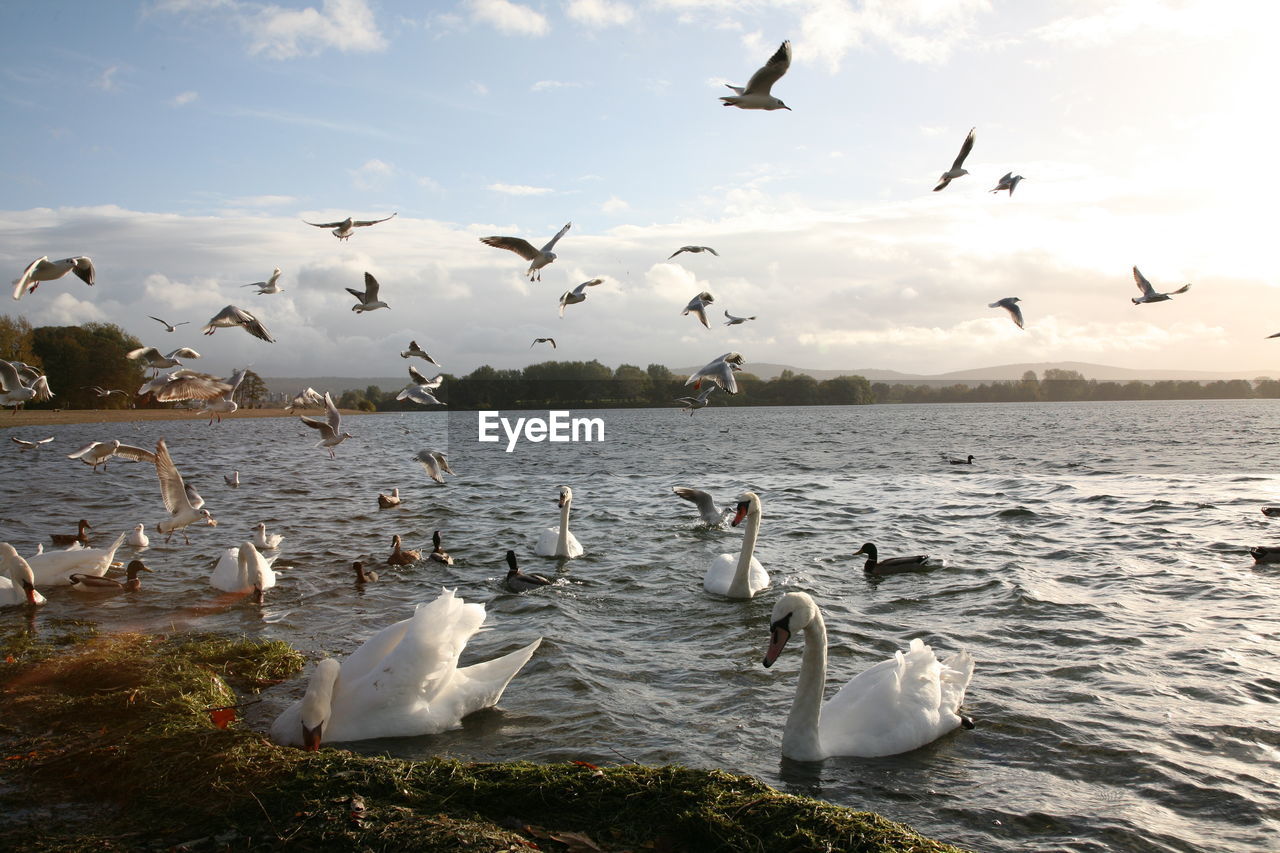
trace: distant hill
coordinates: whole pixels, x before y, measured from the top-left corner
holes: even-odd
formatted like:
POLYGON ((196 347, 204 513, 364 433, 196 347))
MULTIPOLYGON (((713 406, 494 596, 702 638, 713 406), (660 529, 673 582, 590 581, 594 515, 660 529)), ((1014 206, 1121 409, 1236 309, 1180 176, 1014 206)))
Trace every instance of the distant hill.
MULTIPOLYGON (((1052 362, 1011 364, 949 372, 940 374, 911 374, 892 370, 873 368, 841 370, 809 369, 780 364, 748 362, 743 369, 767 381, 788 370, 823 380, 845 375, 860 375, 873 382, 937 384, 950 383, 974 383, 1020 379, 1027 370, 1034 371, 1039 379, 1047 369, 1073 370, 1088 379, 1119 381, 1195 380, 1200 381, 1243 379, 1251 380, 1262 376, 1280 377, 1280 369, 1244 371, 1205 371, 1166 369, 1139 370, 1082 362, 1052 362)), ((700 366, 672 368, 675 374, 689 374, 698 370, 700 366)))
POLYGON ((271 393, 283 393, 291 396, 296 394, 306 387, 312 387, 322 394, 327 390, 336 397, 348 390, 364 390, 371 385, 375 385, 384 391, 403 388, 408 382, 407 374, 396 377, 272 377, 262 377, 271 393))

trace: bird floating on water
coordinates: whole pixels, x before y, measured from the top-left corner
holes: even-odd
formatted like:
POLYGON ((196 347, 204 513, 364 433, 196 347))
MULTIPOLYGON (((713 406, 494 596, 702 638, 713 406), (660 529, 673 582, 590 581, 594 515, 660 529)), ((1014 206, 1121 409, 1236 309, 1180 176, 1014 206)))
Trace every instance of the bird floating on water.
POLYGON ((274 339, 266 328, 252 313, 233 305, 228 305, 208 322, 202 330, 205 335, 212 335, 217 328, 241 327, 250 334, 264 341, 274 343, 274 339))
POLYGON ((1020 301, 1020 297, 1006 297, 989 304, 990 308, 1004 308, 1009 314, 1014 323, 1021 329, 1025 328, 1021 308, 1016 304, 1020 301))
POLYGON ((349 217, 345 220, 327 223, 315 223, 303 220, 305 224, 320 228, 333 229, 332 233, 340 240, 349 240, 353 233, 355 228, 371 226, 389 220, 398 214, 394 212, 389 216, 381 219, 361 221, 349 217))
POLYGON ((951 181, 969 173, 963 167, 963 163, 972 150, 974 144, 976 128, 972 128, 963 143, 959 153, 950 169, 942 174, 937 185, 933 191, 939 191, 947 187, 951 181))
POLYGON ((1131 298, 1132 304, 1136 305, 1170 300, 1172 295, 1184 294, 1192 285, 1189 283, 1176 290, 1165 293, 1157 293, 1149 281, 1143 276, 1135 265, 1133 269, 1133 275, 1138 288, 1143 296, 1131 298))
POLYGON ((78 543, 82 545, 88 545, 88 539, 85 530, 91 530, 92 526, 88 523, 86 519, 80 519, 78 523, 78 532, 75 534, 61 534, 57 533, 49 534, 52 544, 60 546, 69 546, 78 543))
POLYGON ((454 559, 442 548, 442 539, 438 530, 435 530, 432 537, 433 549, 428 556, 429 560, 450 566, 454 565, 454 559))
POLYGON ((141 582, 139 575, 142 571, 153 572, 140 559, 133 559, 126 568, 126 581, 120 581, 116 579, 79 573, 73 573, 68 578, 73 590, 84 592, 107 593, 128 591, 133 593, 141 588, 141 582))
POLYGON ((492 247, 504 249, 514 252, 526 260, 531 262, 527 272, 530 281, 540 280, 540 270, 554 261, 558 256, 551 251, 556 243, 570 228, 573 223, 569 222, 546 244, 540 250, 536 249, 526 240, 517 237, 493 236, 480 238, 480 242, 492 247))
POLYGON ((779 48, 764 65, 753 74, 745 87, 741 87, 725 84, 736 93, 732 96, 721 96, 723 105, 737 107, 741 109, 769 110, 790 109, 779 99, 771 95, 771 87, 788 71, 792 57, 791 42, 788 40, 783 42, 779 48))
POLYGON ((33 293, 41 283, 58 279, 72 272, 89 286, 94 286, 96 274, 92 260, 85 256, 80 256, 51 261, 45 256, 35 260, 28 265, 19 278, 13 281, 13 300, 20 300, 25 288, 27 293, 33 293))
POLYGON ((346 291, 354 296, 359 301, 350 309, 354 312, 361 313, 382 308, 389 308, 388 304, 379 299, 379 283, 369 272, 364 273, 365 288, 363 292, 347 287, 346 291))
POLYGON ((392 565, 412 565, 421 559, 421 551, 413 549, 402 549, 402 539, 400 535, 395 534, 392 541, 393 549, 390 555, 386 558, 386 563, 392 565))
POLYGON ((930 559, 928 555, 918 555, 887 558, 883 560, 879 560, 877 547, 872 543, 864 543, 854 555, 867 555, 863 570, 867 574, 877 575, 911 571, 924 567, 930 559))
POLYGON ((398 488, 393 488, 390 494, 379 493, 377 500, 380 509, 384 509, 398 506, 403 502, 399 495, 398 488))
POLYGON ((522 572, 518 566, 514 550, 507 550, 506 555, 506 560, 509 568, 504 580, 510 588, 516 591, 523 591, 540 587, 551 585, 553 581, 540 574, 530 574, 522 572))

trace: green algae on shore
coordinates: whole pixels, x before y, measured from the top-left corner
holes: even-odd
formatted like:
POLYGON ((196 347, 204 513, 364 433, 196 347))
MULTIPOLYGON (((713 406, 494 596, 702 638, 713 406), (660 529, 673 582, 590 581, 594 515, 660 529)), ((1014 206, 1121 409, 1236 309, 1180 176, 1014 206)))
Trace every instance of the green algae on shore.
POLYGON ((346 850, 799 851, 956 851, 877 815, 779 792, 748 776, 674 766, 505 763, 475 764, 440 758, 418 761, 362 756, 331 748, 312 754, 276 746, 259 733, 233 723, 224 730, 212 723, 210 710, 242 703, 251 692, 291 676, 303 667, 303 656, 282 642, 195 635, 161 637, 132 634, 100 636, 82 622, 45 623, 49 639, 33 640, 16 626, 0 632, 0 797, 4 802, 0 846, 30 850, 251 849, 346 850))

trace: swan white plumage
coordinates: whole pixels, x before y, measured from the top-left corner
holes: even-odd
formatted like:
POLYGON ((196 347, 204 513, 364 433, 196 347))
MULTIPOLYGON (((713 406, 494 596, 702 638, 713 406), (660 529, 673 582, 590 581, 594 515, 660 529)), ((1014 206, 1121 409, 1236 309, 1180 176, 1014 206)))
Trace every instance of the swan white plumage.
POLYGON ((70 575, 78 573, 89 576, 104 576, 110 567, 116 552, 123 543, 127 534, 122 532, 109 548, 92 548, 76 547, 64 550, 56 550, 39 553, 27 559, 35 577, 35 583, 40 586, 71 585, 70 575))
POLYGON ((734 599, 748 599, 771 584, 765 569, 754 556, 754 549, 758 536, 761 519, 761 504, 758 496, 753 492, 744 492, 739 498, 731 525, 736 527, 746 516, 747 522, 739 555, 722 554, 715 558, 705 573, 703 584, 706 591, 734 599))
POLYGON ((460 668, 457 661, 468 640, 478 631, 486 616, 483 604, 465 602, 447 588, 434 601, 417 605, 413 616, 381 630, 340 663, 332 658, 317 663, 304 697, 284 710, 270 727, 270 738, 283 745, 318 750, 321 740, 344 741, 433 734, 457 727, 464 716, 497 704, 507 686, 540 645, 541 638, 502 657, 460 668))
POLYGON ((278 549, 280 544, 284 538, 282 534, 267 534, 265 522, 260 522, 255 528, 255 534, 253 543, 257 549, 272 550, 278 549))
POLYGON ((35 588, 35 579, 29 563, 8 543, 0 543, 0 607, 20 604, 37 605, 44 604, 46 600, 35 588))
POLYGON ((235 593, 253 593, 256 602, 261 603, 265 591, 276 585, 276 575, 272 567, 275 558, 268 559, 262 556, 251 542, 246 541, 238 548, 229 548, 224 551, 214 568, 210 580, 210 584, 223 591, 235 593))
POLYGON ((564 557, 571 558, 580 556, 584 553, 584 549, 576 538, 568 529, 568 523, 573 492, 569 486, 560 486, 557 503, 561 511, 561 522, 559 526, 543 529, 534 552, 540 556, 564 557))
POLYGON ((794 632, 804 631, 804 646, 798 685, 782 738, 782 755, 795 760, 815 761, 834 756, 872 757, 894 755, 919 748, 962 725, 972 729, 972 722, 958 713, 975 664, 968 651, 957 652, 941 662, 919 638, 911 640, 909 649, 858 674, 823 704, 822 697, 826 675, 827 634, 821 612, 809 594, 791 591, 780 598, 772 611, 770 643, 763 664, 770 667, 794 632))

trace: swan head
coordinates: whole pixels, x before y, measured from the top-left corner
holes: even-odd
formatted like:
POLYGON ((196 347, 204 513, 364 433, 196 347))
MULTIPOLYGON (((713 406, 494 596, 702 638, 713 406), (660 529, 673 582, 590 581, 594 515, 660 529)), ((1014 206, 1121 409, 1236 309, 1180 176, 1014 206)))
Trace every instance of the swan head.
POLYGON ((329 657, 318 663, 309 683, 301 704, 300 722, 302 729, 303 750, 315 752, 319 750, 323 734, 323 729, 330 715, 333 690, 340 673, 341 664, 336 660, 329 657))
POLYGON ((758 517, 760 514, 760 501, 758 496, 753 492, 745 492, 739 496, 734 517, 730 525, 735 527, 739 525, 743 519, 750 515, 758 517))
POLYGON ((44 603, 44 598, 36 591, 34 574, 28 562, 18 554, 16 550, 9 543, 0 543, 0 564, 12 580, 15 588, 20 587, 24 592, 27 600, 27 604, 32 606, 44 603))
POLYGON ((570 487, 566 486, 561 486, 559 490, 559 495, 557 501, 557 506, 560 508, 570 505, 572 501, 572 491, 570 487))
POLYGON ((764 657, 763 663, 766 668, 772 665, 783 650, 791 636, 807 627, 814 619, 818 612, 816 602, 805 592, 791 592, 782 596, 775 605, 771 614, 770 633, 770 642, 764 657))

